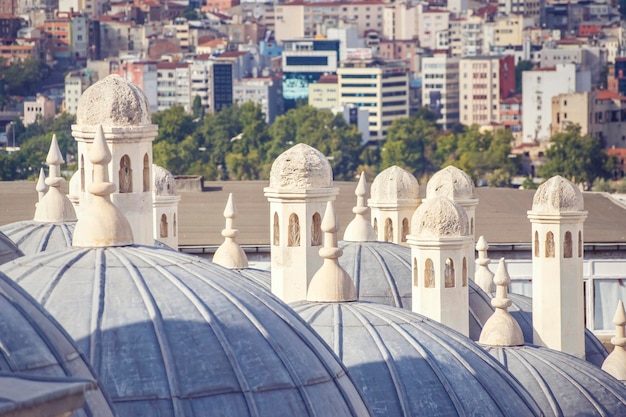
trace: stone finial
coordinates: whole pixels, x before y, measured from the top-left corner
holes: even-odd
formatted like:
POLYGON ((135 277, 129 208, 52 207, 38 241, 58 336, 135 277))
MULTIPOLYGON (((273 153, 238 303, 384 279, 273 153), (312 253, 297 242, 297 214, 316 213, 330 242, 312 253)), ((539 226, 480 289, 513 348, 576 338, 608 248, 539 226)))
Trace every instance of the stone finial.
POLYGON ((623 302, 620 299, 613 321, 616 326, 616 335, 611 339, 611 343, 615 346, 610 355, 606 358, 602 366, 602 369, 616 378, 621 381, 626 382, 626 339, 625 335, 626 317, 626 313, 623 302))
POLYGON ((339 264, 338 259, 344 252, 337 245, 337 233, 339 228, 333 203, 328 201, 321 227, 324 234, 324 245, 319 251, 320 256, 325 259, 322 266, 314 275, 309 285, 307 295, 307 300, 314 302, 338 302, 355 301, 357 298, 356 288, 351 278, 348 274, 339 264))
POLYGON ((232 269, 248 267, 248 260, 246 254, 235 240, 238 234, 238 230, 234 228, 234 221, 238 213, 234 201, 232 193, 230 193, 228 199, 223 215, 227 221, 225 227, 222 231, 222 235, 225 239, 213 256, 213 263, 232 269))
POLYGON ((479 339, 479 343, 491 346, 519 346, 524 344, 523 334, 519 325, 515 319, 509 314, 508 309, 512 302, 507 297, 507 287, 510 282, 510 277, 506 268, 504 258, 501 258, 494 280, 496 287, 496 296, 491 300, 492 306, 496 309, 493 315, 487 321, 484 326, 479 339))
POLYGON ((351 210, 355 215, 354 219, 348 224, 344 233, 343 241, 356 242, 376 241, 376 235, 370 221, 364 217, 369 210, 368 206, 366 204, 367 188, 366 184, 365 173, 361 173, 358 185, 355 191, 355 195, 357 196, 357 205, 351 210))
POLYGON ((478 253, 478 257, 475 261, 477 267, 474 279, 480 288, 488 294, 491 294, 496 291, 496 287, 494 283, 494 275, 488 267, 491 261, 487 256, 487 251, 489 246, 484 236, 480 236, 476 245, 476 249, 478 253))
POLYGON ((73 238, 73 247, 101 247, 124 246, 133 244, 133 237, 130 225, 123 213, 111 202, 110 196, 115 190, 115 185, 108 180, 108 171, 107 166, 111 160, 111 154, 104 137, 102 126, 98 125, 96 132, 89 154, 89 158, 93 165, 93 181, 88 187, 88 191, 92 196, 91 201, 75 227, 73 238))
POLYGON ((38 193, 38 201, 40 201, 48 190, 50 188, 45 184, 46 177, 44 168, 42 167, 40 170, 38 181, 36 185, 36 190, 38 193))
MULTIPOLYGON (((61 175, 60 165, 64 162, 57 142, 56 135, 53 135, 49 151, 45 162, 49 165, 49 176, 45 180, 45 185, 49 187, 48 191, 42 197, 37 205, 33 220, 46 223, 76 221, 76 214, 74 208, 67 196, 60 192, 60 187, 64 181, 61 175)), ((36 190, 39 192, 39 183, 36 190)))

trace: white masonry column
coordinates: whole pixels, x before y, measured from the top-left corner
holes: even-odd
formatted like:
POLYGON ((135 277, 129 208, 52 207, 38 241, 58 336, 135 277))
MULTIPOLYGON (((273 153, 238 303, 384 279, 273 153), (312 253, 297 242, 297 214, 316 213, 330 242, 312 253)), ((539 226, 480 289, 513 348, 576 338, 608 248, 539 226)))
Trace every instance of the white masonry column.
POLYGON ((540 186, 534 196, 532 210, 527 213, 532 224, 533 272, 532 280, 533 310, 533 343, 584 358, 585 354, 583 280, 583 223, 587 216, 584 206, 582 194, 576 185, 557 175, 540 186))
MULTIPOLYGON (((479 201, 476 197, 474 191, 474 184, 471 178, 463 171, 453 166, 447 166, 433 175, 427 184, 426 196, 425 200, 436 197, 445 197, 453 201, 463 208, 468 218, 469 233, 472 238, 472 245, 469 250, 467 255, 468 259, 474 259, 475 255, 474 249, 475 235, 475 217, 476 207, 479 201)), ((473 281, 475 277, 475 262, 470 262, 468 275, 473 281)))
POLYGON ((467 257, 468 249, 472 247, 472 240, 469 234, 467 216, 461 207, 449 199, 442 197, 436 197, 424 201, 416 211, 412 219, 411 228, 413 234, 408 237, 411 253, 413 287, 412 292, 412 310, 435 320, 464 334, 469 337, 469 312, 468 269, 473 260, 467 257))
POLYGON ((271 169, 269 186, 263 190, 270 204, 271 283, 272 292, 287 303, 306 299, 308 285, 315 272, 321 267, 323 260, 318 253, 323 242, 322 221, 328 201, 334 201, 339 189, 334 187, 332 169, 326 157, 316 149, 302 143, 294 146, 279 156, 274 162, 271 169))
POLYGON ((131 226, 135 243, 146 245, 154 245, 153 230, 152 159, 152 143, 158 132, 158 126, 151 123, 150 105, 141 89, 117 75, 109 75, 86 90, 79 100, 76 124, 72 126, 72 134, 77 142, 80 192, 79 201, 79 216, 92 197, 87 191, 92 178, 94 168, 87 155, 94 138, 97 125, 101 125, 108 146, 112 156, 111 162, 108 166, 110 180, 115 186, 116 192, 111 195, 111 200, 125 215, 131 226))
POLYGON ((378 241, 383 241, 406 245, 407 236, 411 233, 410 228, 411 217, 421 202, 419 198, 419 185, 417 179, 409 172, 397 166, 393 166, 386 169, 376 176, 371 186, 368 204, 371 210, 371 221, 378 241))

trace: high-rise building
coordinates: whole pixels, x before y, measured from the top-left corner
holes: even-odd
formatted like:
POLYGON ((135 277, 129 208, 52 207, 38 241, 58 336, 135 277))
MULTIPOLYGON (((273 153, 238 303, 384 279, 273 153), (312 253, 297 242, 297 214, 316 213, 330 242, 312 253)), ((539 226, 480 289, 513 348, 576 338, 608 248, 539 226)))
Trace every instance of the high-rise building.
POLYGON ((191 78, 191 97, 192 103, 196 96, 200 96, 203 106, 211 113, 218 112, 223 108, 231 105, 233 101, 233 65, 229 62, 217 62, 208 56, 199 56, 190 64, 191 78))
POLYGON ((369 111, 370 140, 375 142, 385 140, 387 133, 387 129, 396 118, 409 116, 409 71, 407 63, 403 61, 386 61, 379 59, 368 59, 366 60, 349 60, 342 62, 337 71, 338 76, 340 104, 353 104, 358 107, 366 107, 369 111))
POLYGON ((439 116, 437 123, 441 125, 445 130, 460 122, 459 115, 459 58, 455 57, 450 57, 445 54, 438 54, 434 56, 423 58, 422 63, 422 105, 428 107, 439 116))

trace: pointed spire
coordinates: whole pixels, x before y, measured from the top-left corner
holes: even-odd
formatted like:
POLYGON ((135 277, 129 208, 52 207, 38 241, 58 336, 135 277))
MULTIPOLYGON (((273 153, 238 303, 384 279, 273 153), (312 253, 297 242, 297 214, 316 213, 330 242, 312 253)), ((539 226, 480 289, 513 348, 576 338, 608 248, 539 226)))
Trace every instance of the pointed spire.
POLYGON ((38 201, 40 201, 48 190, 50 188, 45 184, 46 177, 44 167, 40 168, 40 172, 37 184, 36 185, 36 190, 38 193, 38 201))
POLYGON ((367 188, 365 173, 362 171, 355 193, 357 197, 357 204, 352 210, 355 215, 354 219, 348 224, 344 233, 343 241, 356 242, 376 241, 376 235, 370 221, 365 217, 369 210, 366 204, 367 188))
POLYGON ((85 212, 76 225, 73 237, 73 247, 104 247, 129 245, 133 243, 133 237, 131 227, 123 213, 111 202, 110 196, 115 190, 115 185, 108 181, 108 164, 111 160, 111 153, 106 143, 101 125, 99 124, 89 154, 89 158, 93 165, 93 182, 88 186, 88 190, 92 197, 90 204, 86 207, 85 212))
POLYGON ((491 261, 487 256, 487 251, 489 246, 484 236, 480 236, 476 245, 476 250, 478 253, 478 257, 475 261, 477 268, 475 273, 474 280, 483 291, 488 294, 491 294, 497 290, 494 283, 494 275, 488 267, 491 261))
POLYGON ((328 202, 321 227, 324 234, 324 245, 319 251, 320 256, 325 259, 322 266, 314 275, 309 285, 307 295, 307 300, 314 302, 338 302, 355 301, 357 298, 356 288, 351 278, 348 274, 339 264, 338 259, 344 252, 337 245, 337 234, 339 227, 336 217, 333 202, 328 202))
POLYGON ((626 381, 626 339, 625 335, 626 317, 626 313, 623 302, 620 299, 613 321, 616 326, 616 335, 611 339, 611 343, 615 346, 610 355, 606 358, 602 366, 602 369, 616 378, 621 381, 626 381))
POLYGON ((213 256, 213 263, 232 269, 248 267, 248 260, 246 254, 235 240, 238 234, 238 230, 234 228, 234 221, 238 213, 234 201, 232 193, 230 193, 228 199, 225 210, 223 214, 226 220, 226 226, 222 231, 222 235, 225 239, 213 256))
POLYGON ((33 220, 48 223, 76 221, 76 213, 68 197, 59 190, 64 181, 61 175, 60 165, 64 162, 57 142, 56 135, 53 135, 46 162, 49 166, 49 176, 44 181, 49 188, 45 195, 41 195, 40 189, 44 189, 39 184, 42 180, 43 169, 40 174, 40 178, 37 186, 37 190, 41 198, 37 205, 33 220))
POLYGON ((524 338, 520 327, 516 320, 509 314, 508 308, 511 304, 511 300, 507 298, 507 287, 510 282, 510 277, 507 270, 504 258, 501 258, 494 280, 496 287, 496 296, 491 300, 492 306, 496 309, 493 315, 487 321, 484 326, 479 339, 479 343, 491 346, 519 346, 524 344, 524 338))

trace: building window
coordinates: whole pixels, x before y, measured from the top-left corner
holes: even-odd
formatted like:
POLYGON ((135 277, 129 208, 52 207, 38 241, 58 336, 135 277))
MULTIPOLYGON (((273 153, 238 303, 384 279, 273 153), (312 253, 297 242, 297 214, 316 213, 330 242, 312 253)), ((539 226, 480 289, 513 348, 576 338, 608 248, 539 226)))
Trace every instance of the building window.
POLYGON ((467 260, 464 256, 463 260, 462 269, 462 286, 465 287, 467 286, 468 271, 467 264, 467 260))
POLYGON ((582 257, 583 249, 582 233, 580 230, 578 233, 578 257, 580 258, 582 257))
POLYGON ((424 276, 424 287, 427 288, 434 288, 435 286, 435 275, 434 266, 432 260, 428 258, 425 263, 424 276))
POLYGON ((555 256, 555 247, 554 236, 552 232, 548 232, 546 236, 546 240, 545 257, 548 258, 554 258, 555 256))
POLYGON ((401 242, 406 242, 407 240, 407 236, 409 233, 409 228, 410 230, 409 223, 409 222, 407 218, 404 218, 402 221, 402 229, 401 242))
POLYGON ((149 157, 147 153, 144 155, 143 164, 143 192, 150 191, 150 178, 149 161, 149 157))
POLYGON ((132 192, 132 171, 130 158, 128 155, 124 155, 120 160, 119 179, 119 193, 128 193, 132 192))
POLYGON ((452 259, 448 258, 445 263, 445 271, 444 275, 445 279, 445 287, 447 288, 451 288, 455 287, 455 272, 454 263, 452 259))
POLYGON ((418 280, 418 276, 417 259, 415 258, 413 258, 413 285, 417 287, 418 285, 419 287, 418 280))
POLYGON ((273 245, 277 247, 280 243, 280 230, 278 214, 274 212, 273 221, 273 245))
POLYGON ((85 172, 84 159, 84 155, 81 155, 80 160, 80 184, 81 192, 84 192, 85 190, 85 172))
POLYGON ((374 218, 373 227, 375 235, 378 236, 378 225, 377 218, 374 218))
POLYGON ((163 238, 167 238, 168 236, 168 227, 167 216, 164 214, 161 215, 160 224, 160 237, 163 238))
POLYGON ((384 237, 384 241, 388 242, 392 242, 393 240, 393 224, 391 219, 390 218, 386 218, 385 222, 384 237))
POLYGON ((300 229, 299 220, 298 216, 294 213, 292 213, 289 218, 288 233, 288 246, 293 247, 300 246, 300 229))
POLYGON ((573 249, 573 245, 571 232, 567 231, 565 234, 563 254, 564 258, 572 258, 573 249))
POLYGON ((311 235, 311 246, 321 246, 322 242, 321 217, 319 213, 315 213, 312 218, 311 235))
POLYGON ((177 233, 177 224, 176 213, 174 213, 173 216, 173 236, 176 237, 177 233))

